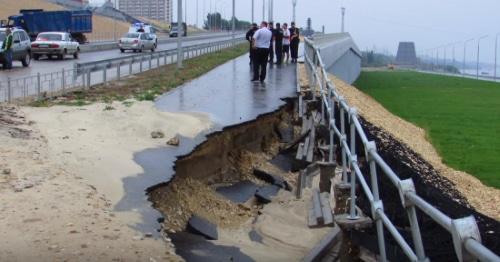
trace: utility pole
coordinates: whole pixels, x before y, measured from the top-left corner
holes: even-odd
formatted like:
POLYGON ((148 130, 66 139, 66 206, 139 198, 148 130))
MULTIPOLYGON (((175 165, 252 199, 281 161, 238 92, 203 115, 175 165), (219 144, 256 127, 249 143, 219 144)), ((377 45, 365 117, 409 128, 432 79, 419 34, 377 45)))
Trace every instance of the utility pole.
POLYGON ((476 73, 476 78, 479 79, 479 62, 480 46, 480 41, 483 39, 488 37, 488 35, 486 35, 484 36, 479 38, 478 41, 477 56, 476 73))
POLYGON ((196 0, 196 26, 198 29, 199 23, 198 25, 199 21, 199 0, 196 0))
POLYGON ((341 7, 341 14, 342 18, 341 25, 341 32, 344 33, 345 31, 345 7, 341 7))
POLYGON ((232 0, 232 42, 234 46, 235 42, 235 33, 236 25, 235 8, 235 0, 232 0))
POLYGON ((185 0, 184 10, 185 12, 184 18, 186 25, 186 29, 187 27, 188 20, 187 17, 187 9, 188 11, 187 6, 187 0, 185 0))
POLYGON ((182 0, 178 0, 178 20, 177 18, 178 28, 177 47, 177 68, 179 69, 183 68, 183 56, 182 39, 184 32, 183 21, 182 14, 183 16, 182 7, 182 0))
POLYGON ((296 10, 297 0, 292 0, 293 10, 292 22, 296 22, 296 10))
POLYGON ((470 40, 466 40, 464 43, 464 50, 463 63, 463 67, 462 74, 465 78, 466 61, 466 49, 467 43, 474 40, 475 39, 468 39, 470 40))
MULTIPOLYGON (((117 29, 116 22, 116 16, 113 20, 113 40, 116 41, 116 33, 117 29)), ((118 9, 116 4, 116 0, 114 0, 114 9, 116 10, 118 9)))

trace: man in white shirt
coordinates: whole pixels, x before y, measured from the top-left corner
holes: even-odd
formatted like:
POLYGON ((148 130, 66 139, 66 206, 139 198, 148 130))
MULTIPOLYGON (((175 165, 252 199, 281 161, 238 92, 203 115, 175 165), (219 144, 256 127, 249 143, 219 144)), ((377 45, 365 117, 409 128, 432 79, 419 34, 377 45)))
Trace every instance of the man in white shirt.
POLYGON ((290 32, 288 28, 288 24, 284 22, 283 27, 283 53, 286 57, 286 63, 288 63, 290 55, 290 32))
POLYGON ((255 32, 253 38, 253 47, 255 51, 255 60, 253 66, 254 76, 252 81, 259 81, 263 82, 265 80, 267 72, 267 64, 269 53, 272 37, 272 32, 268 28, 268 23, 264 21, 261 25, 260 29, 255 32))

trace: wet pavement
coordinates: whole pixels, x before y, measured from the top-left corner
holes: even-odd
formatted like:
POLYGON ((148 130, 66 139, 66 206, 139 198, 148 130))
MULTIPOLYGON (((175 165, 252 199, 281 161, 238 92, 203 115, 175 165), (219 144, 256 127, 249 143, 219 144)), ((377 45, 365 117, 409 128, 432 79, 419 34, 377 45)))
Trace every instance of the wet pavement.
POLYGON ((157 219, 161 214, 153 208, 147 198, 146 189, 170 181, 174 173, 174 165, 177 157, 189 154, 195 147, 206 140, 207 135, 221 130, 226 127, 239 124, 256 119, 260 115, 276 111, 285 104, 283 98, 295 97, 296 85, 296 66, 292 64, 276 67, 268 68, 268 78, 264 84, 251 82, 252 73, 248 61, 248 55, 244 55, 236 59, 222 65, 202 76, 159 97, 156 102, 157 107, 160 111, 186 113, 199 113, 208 114, 212 121, 212 128, 201 133, 193 139, 179 136, 180 143, 178 147, 167 146, 160 148, 148 149, 134 154, 134 161, 143 168, 144 172, 136 176, 124 178, 123 180, 125 195, 114 208, 117 211, 133 211, 139 213, 142 217, 142 223, 131 226, 144 233, 152 233, 159 237, 157 231, 160 227, 157 219))

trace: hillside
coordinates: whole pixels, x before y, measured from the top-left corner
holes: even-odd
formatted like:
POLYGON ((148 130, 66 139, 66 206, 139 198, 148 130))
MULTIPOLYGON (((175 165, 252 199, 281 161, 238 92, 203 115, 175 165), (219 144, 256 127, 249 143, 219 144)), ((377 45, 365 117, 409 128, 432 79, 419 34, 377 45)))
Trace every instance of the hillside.
MULTIPOLYGON (((0 9, 0 20, 6 20, 11 15, 18 14, 20 9, 36 9, 38 8, 46 10, 59 10, 63 9, 62 7, 46 2, 42 0, 0 0, 0 6, 3 6, 0 9)), ((93 33, 87 35, 88 39, 92 41, 103 40, 109 40, 113 39, 114 25, 113 19, 105 17, 94 15, 93 18, 93 33)), ((120 21, 116 21, 116 27, 117 37, 119 37, 128 30, 129 24, 120 21)))

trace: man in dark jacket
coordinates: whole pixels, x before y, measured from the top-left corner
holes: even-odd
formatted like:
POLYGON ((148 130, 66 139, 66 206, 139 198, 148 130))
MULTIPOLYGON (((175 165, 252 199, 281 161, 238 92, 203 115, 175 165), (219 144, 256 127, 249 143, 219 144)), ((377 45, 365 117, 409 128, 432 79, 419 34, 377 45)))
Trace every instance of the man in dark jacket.
POLYGON ((274 37, 275 43, 276 65, 281 65, 283 60, 282 58, 283 56, 283 39, 284 37, 283 30, 280 23, 277 23, 276 25, 274 37))
POLYGON ((290 32, 290 49, 292 61, 292 63, 297 63, 298 55, 298 51, 300 40, 300 34, 299 29, 295 27, 295 22, 293 22, 291 23, 290 32))
POLYGON ((256 23, 254 23, 250 26, 252 27, 247 31, 246 35, 246 39, 249 43, 249 52, 250 64, 252 64, 255 58, 255 52, 253 48, 252 47, 253 36, 256 31, 257 31, 258 27, 256 23))
POLYGON ((271 65, 274 61, 274 43, 275 31, 273 22, 271 22, 270 21, 268 29, 272 32, 272 38, 269 51, 269 63, 271 63, 271 65))

